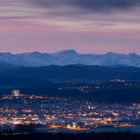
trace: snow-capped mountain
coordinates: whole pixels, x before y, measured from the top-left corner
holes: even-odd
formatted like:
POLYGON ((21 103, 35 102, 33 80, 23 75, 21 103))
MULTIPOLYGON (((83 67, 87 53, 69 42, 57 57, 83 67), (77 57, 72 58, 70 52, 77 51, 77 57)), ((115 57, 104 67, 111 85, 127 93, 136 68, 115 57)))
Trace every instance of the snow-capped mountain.
POLYGON ((62 51, 53 53, 47 53, 35 52, 15 54, 9 53, 0 53, 0 62, 3 62, 16 65, 25 66, 39 66, 58 65, 63 65, 61 66, 74 64, 91 65, 120 65, 135 66, 140 67, 140 56, 134 53, 128 54, 119 54, 110 52, 105 54, 82 54, 78 53, 74 50, 66 50, 62 51))

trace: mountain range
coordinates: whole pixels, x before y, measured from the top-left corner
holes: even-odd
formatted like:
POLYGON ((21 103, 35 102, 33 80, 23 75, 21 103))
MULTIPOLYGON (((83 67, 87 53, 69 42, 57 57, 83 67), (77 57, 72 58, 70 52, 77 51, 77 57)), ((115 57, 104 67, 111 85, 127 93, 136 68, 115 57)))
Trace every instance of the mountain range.
POLYGON ((140 56, 134 53, 126 54, 119 54, 110 52, 103 54, 81 54, 77 52, 74 50, 63 50, 63 51, 52 53, 31 52, 17 54, 13 54, 8 52, 4 53, 0 53, 0 62, 3 63, 11 64, 17 66, 37 67, 43 66, 56 65, 62 66, 71 65, 75 65, 79 64, 86 65, 95 65, 106 66, 110 65, 111 66, 120 65, 133 66, 140 67, 140 56))

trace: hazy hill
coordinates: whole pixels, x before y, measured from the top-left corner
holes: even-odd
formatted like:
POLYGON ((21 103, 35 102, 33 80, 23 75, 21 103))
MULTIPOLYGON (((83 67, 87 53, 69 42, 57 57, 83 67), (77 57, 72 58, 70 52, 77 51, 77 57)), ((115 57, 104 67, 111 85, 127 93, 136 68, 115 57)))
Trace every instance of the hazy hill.
POLYGON ((5 62, 0 62, 0 70, 5 70, 14 68, 18 68, 19 66, 5 62))
POLYGON ((6 70, 1 71, 0 73, 0 77, 1 79, 6 77, 15 78, 33 79, 48 80, 56 80, 58 81, 63 80, 67 81, 71 80, 75 81, 77 80, 81 81, 86 80, 92 80, 90 81, 97 80, 109 80, 116 79, 135 80, 140 80, 140 68, 134 67, 118 67, 116 66, 112 68, 113 67, 98 66, 94 66, 76 65, 70 65, 66 66, 54 66, 36 67, 21 67, 12 69, 10 68, 6 70))

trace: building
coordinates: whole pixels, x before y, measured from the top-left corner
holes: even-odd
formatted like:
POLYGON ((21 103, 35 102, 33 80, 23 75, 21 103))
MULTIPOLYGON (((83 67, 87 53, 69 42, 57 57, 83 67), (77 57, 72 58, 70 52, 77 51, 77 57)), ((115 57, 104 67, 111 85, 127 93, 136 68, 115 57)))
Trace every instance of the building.
POLYGON ((15 89, 13 90, 12 91, 12 96, 15 97, 19 97, 23 95, 20 94, 20 90, 15 89))

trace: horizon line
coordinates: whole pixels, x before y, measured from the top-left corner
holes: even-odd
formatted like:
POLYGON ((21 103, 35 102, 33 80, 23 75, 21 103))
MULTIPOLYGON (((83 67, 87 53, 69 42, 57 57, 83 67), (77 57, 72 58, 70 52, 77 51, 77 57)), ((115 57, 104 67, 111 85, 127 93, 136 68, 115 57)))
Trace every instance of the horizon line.
POLYGON ((5 51, 0 51, 0 53, 8 53, 14 55, 22 54, 29 53, 43 53, 41 54, 45 53, 43 54, 49 54, 60 53, 66 51, 72 51, 78 54, 85 55, 102 55, 111 53, 114 54, 127 55, 131 55, 132 54, 140 56, 140 54, 134 52, 124 53, 119 52, 121 53, 113 51, 109 51, 101 53, 87 53, 89 52, 85 53, 81 52, 74 49, 63 49, 65 50, 51 51, 52 52, 47 51, 49 52, 45 51, 35 50, 31 51, 27 51, 23 52, 25 51, 21 52, 23 51, 19 52, 5 51))

